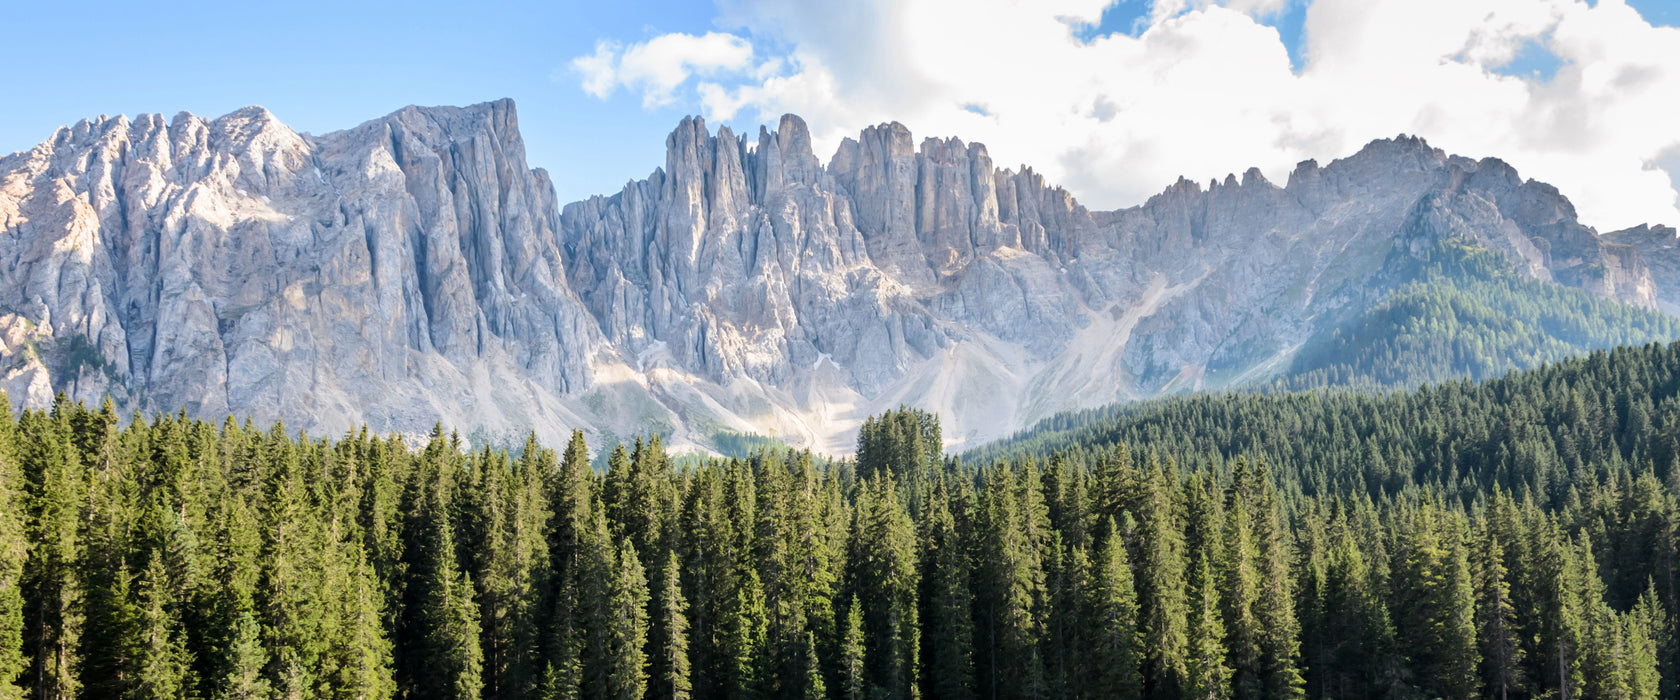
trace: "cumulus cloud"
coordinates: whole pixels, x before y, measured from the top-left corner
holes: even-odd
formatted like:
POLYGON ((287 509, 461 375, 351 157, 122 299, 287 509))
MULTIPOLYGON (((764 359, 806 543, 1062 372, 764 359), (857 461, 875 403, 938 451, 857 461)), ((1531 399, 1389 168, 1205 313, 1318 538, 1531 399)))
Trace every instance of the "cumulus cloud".
POLYGON ((996 163, 1027 163, 1065 185, 1091 207, 1135 205, 1181 175, 1204 181, 1255 166, 1280 183, 1299 160, 1345 156, 1369 140, 1410 132, 1452 153, 1505 158, 1527 176, 1553 183, 1574 201, 1586 222, 1606 230, 1647 222, 1680 223, 1673 180, 1680 158, 1680 29, 1653 26, 1619 0, 1314 0, 1306 9, 1302 65, 1293 65, 1281 35, 1265 22, 1287 8, 1289 0, 1156 0, 1135 31, 1085 39, 1111 0, 861 0, 851 3, 811 3, 800 0, 720 0, 717 24, 724 32, 666 35, 626 47, 607 40, 571 64, 586 91, 604 99, 621 87, 641 95, 644 105, 690 104, 710 118, 771 120, 785 111, 804 115, 826 156, 846 136, 879 121, 899 120, 923 136, 954 135, 988 144, 996 163), (1519 75, 1512 64, 1527 53, 1553 57, 1558 68, 1549 75, 1519 75))
POLYGON ((753 60, 753 47, 747 39, 729 33, 709 32, 702 36, 679 33, 666 34, 627 47, 615 41, 605 40, 597 42, 594 53, 573 59, 570 68, 582 78, 582 88, 594 97, 606 99, 619 87, 641 92, 644 107, 656 107, 671 104, 675 99, 673 91, 692 77, 737 72, 750 66, 753 60))

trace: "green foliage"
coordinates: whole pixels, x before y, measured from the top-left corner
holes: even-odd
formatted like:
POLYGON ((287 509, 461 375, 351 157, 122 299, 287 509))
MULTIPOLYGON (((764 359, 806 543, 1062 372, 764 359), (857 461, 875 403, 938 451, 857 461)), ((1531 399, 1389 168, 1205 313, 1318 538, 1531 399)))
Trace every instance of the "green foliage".
POLYGON ((1680 338, 1680 318, 1598 297, 1581 290, 1523 276, 1499 253, 1452 239, 1432 250, 1418 277, 1351 322, 1324 334, 1297 353, 1283 385, 1294 389, 1334 385, 1406 387, 1464 377, 1482 379, 1561 360, 1592 350, 1680 338))
POLYGON ((1117 528, 1111 520, 1106 529, 1110 534, 1098 553, 1090 584, 1086 589, 1086 651, 1091 655, 1089 688, 1091 696, 1121 700, 1142 697, 1141 661, 1144 655, 1143 643, 1139 631, 1138 605, 1131 566, 1117 528))
POLYGON ((661 667, 664 671, 655 688, 659 695, 674 700, 687 700, 692 697, 692 669, 688 655, 689 638, 688 605, 681 591, 679 561, 674 551, 669 554, 665 570, 663 589, 659 597, 662 622, 661 628, 666 637, 662 646, 664 657, 661 667))
POLYGON ((25 529, 23 479, 15 449, 15 425, 9 401, 4 392, 0 392, 0 700, 13 700, 24 697, 23 689, 16 684, 31 663, 24 653, 24 599, 22 588, 25 566, 30 557, 30 542, 25 529))
POLYGON ((59 351, 61 359, 59 370, 61 375, 75 377, 84 368, 98 372, 106 369, 107 362, 100 350, 84 334, 75 334, 65 341, 63 348, 59 351))
POLYGON ((865 674, 867 655, 864 640, 862 605, 855 595, 847 609, 840 651, 839 672, 841 683, 841 697, 845 700, 863 700, 867 695, 868 684, 865 674))
POLYGON ((790 448, 783 440, 752 433, 743 433, 726 430, 718 430, 710 434, 711 447, 720 454, 728 457, 747 458, 756 453, 767 451, 780 452, 790 448))
POLYGON ((581 433, 558 455, 529 438, 517 456, 493 447, 468 451, 440 426, 420 449, 358 431, 334 441, 170 415, 118 424, 114 415, 61 401, 50 410, 0 414, 0 497, 17 505, 0 511, 0 697, 373 698, 1016 698, 1673 697, 1680 552, 1680 345, 1620 349, 1480 383, 1459 382, 1384 395, 1289 393, 1189 397, 1085 414, 962 463, 939 453, 936 418, 905 409, 867 423, 858 464, 780 450, 674 466, 656 437, 608 453, 599 475, 581 433))
POLYGON ((912 479, 939 470, 943 453, 942 434, 937 417, 919 409, 902 406, 897 410, 888 412, 878 417, 872 416, 866 420, 859 433, 856 456, 857 471, 860 477, 870 477, 887 474, 901 480, 912 479))
POLYGON ((647 608, 650 597, 645 573, 633 545, 627 541, 620 545, 616 557, 617 567, 612 576, 609 607, 608 676, 607 697, 619 700, 634 700, 642 697, 646 690, 647 683, 645 646, 647 641, 647 608))
POLYGON ((1195 700, 1223 700, 1232 696, 1231 679, 1233 672, 1227 662, 1228 652, 1222 642, 1227 633, 1221 619, 1219 597, 1206 553, 1202 552, 1192 570, 1186 677, 1183 697, 1195 700))

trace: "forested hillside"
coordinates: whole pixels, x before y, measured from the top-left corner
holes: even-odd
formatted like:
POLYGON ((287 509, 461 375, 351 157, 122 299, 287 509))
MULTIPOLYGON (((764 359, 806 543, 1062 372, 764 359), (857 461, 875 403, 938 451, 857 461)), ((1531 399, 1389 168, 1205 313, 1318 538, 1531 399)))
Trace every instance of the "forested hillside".
POLYGON ((1592 350, 1680 339, 1680 319, 1657 311, 1588 294, 1579 289, 1543 281, 1517 273, 1506 258, 1493 251, 1450 238, 1421 255, 1410 280, 1380 302, 1339 327, 1326 328, 1296 354, 1280 385, 1296 389, 1327 386, 1408 387, 1460 378, 1483 379, 1580 355, 1592 350))
POLYGON ((1461 381, 1410 393, 1233 395, 1169 400, 1101 413, 962 460, 941 456, 938 418, 909 408, 871 419, 860 430, 857 459, 831 463, 786 450, 674 469, 657 440, 608 449, 607 471, 595 472, 581 434, 557 453, 532 441, 517 453, 467 449, 440 428, 420 449, 361 432, 330 440, 171 415, 129 422, 67 402, 0 421, 0 696, 56 698, 1022 698, 1675 697, 1676 528, 1680 528, 1680 344, 1605 352, 1478 385, 1461 381))

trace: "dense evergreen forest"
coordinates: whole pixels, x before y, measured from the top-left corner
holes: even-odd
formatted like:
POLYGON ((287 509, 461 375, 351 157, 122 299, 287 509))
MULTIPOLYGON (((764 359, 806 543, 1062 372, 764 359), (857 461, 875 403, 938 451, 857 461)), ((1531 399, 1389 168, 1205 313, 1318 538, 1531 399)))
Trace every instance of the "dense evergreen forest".
POLYGON ((1290 390, 1330 386, 1408 387, 1466 377, 1481 380, 1610 347, 1680 340, 1680 318, 1592 295, 1582 290, 1528 277, 1514 270, 1505 255, 1450 238, 1425 252, 1420 259, 1398 265, 1411 280, 1353 319, 1326 318, 1327 326, 1296 353, 1279 385, 1290 390))
POLYGON ((1355 698, 1675 698, 1676 550, 1680 516, 1680 344, 1615 350, 1480 384, 1458 381, 1409 393, 1230 395, 1169 400, 1070 419, 988 453, 946 458, 936 417, 906 408, 866 422, 855 459, 831 462, 789 450, 673 468, 657 439, 609 448, 606 472, 594 471, 581 433, 558 453, 530 440, 520 451, 470 450, 439 428, 423 446, 360 432, 332 440, 175 416, 128 420, 62 400, 50 410, 0 414, 0 696, 41 698, 1355 698))

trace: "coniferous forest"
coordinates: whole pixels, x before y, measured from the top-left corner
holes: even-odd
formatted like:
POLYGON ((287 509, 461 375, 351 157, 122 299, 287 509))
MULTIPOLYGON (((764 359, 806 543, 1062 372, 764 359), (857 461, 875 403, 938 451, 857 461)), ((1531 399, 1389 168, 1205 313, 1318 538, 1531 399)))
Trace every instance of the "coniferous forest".
POLYGON ((529 441, 520 450, 468 449, 440 427, 423 446, 359 432, 332 439, 169 415, 120 421, 114 411, 69 403, 0 416, 0 696, 25 698, 1290 698, 1676 698, 1677 544, 1680 516, 1680 345, 1617 349, 1482 383, 1451 382, 1401 394, 1286 393, 1190 397, 1065 417, 982 454, 944 456, 937 417, 908 408, 866 422, 853 460, 830 461, 785 449, 676 467, 656 438, 606 449, 608 469, 597 473, 581 433, 557 450, 529 441))
POLYGON ((1448 239, 1425 251, 1417 263, 1400 265, 1412 277, 1379 302, 1352 318, 1326 317, 1326 327, 1296 353, 1279 386, 1296 389, 1342 386, 1411 387, 1465 377, 1481 380, 1610 347, 1680 340, 1680 319, 1654 309, 1637 307, 1526 276, 1516 270, 1502 254, 1458 239, 1448 239))

